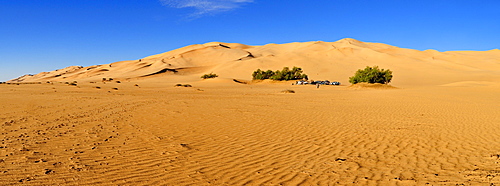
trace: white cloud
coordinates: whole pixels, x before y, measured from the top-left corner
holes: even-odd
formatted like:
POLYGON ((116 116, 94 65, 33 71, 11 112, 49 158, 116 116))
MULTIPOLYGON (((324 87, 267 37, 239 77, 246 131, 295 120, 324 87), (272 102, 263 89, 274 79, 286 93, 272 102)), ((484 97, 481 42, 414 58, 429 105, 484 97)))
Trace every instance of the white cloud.
POLYGON ((166 6, 176 8, 193 8, 197 10, 190 16, 198 17, 207 14, 211 14, 223 12, 232 10, 237 8, 246 3, 250 3, 255 0, 159 0, 166 6))

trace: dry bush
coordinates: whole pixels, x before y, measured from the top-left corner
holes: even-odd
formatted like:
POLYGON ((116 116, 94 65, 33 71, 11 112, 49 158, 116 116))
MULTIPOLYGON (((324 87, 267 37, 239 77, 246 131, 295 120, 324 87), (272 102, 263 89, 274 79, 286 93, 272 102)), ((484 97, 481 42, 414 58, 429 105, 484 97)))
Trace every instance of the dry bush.
POLYGON ((209 79, 218 77, 218 75, 213 73, 209 73, 211 74, 205 74, 200 77, 203 79, 209 79))
POLYGON ((188 84, 176 84, 175 87, 192 87, 192 85, 188 84))
POLYGON ((281 93, 295 93, 295 91, 293 90, 288 89, 286 90, 281 91, 281 93))

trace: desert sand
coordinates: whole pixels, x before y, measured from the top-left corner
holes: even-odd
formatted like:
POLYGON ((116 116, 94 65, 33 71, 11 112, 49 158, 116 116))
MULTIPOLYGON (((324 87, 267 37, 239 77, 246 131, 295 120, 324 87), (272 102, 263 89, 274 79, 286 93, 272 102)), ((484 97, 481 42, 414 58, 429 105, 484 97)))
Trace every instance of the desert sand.
POLYGON ((141 59, 87 67, 73 67, 19 78, 0 85, 0 185, 10 185, 261 185, 481 185, 500 184, 500 50, 443 52, 405 49, 378 43, 368 43, 350 39, 335 42, 313 42, 258 46, 224 43, 212 43, 191 46, 141 59), (294 85, 290 82, 251 82, 251 74, 256 68, 278 70, 285 66, 300 66, 311 79, 320 80, 341 81, 342 86, 324 86, 294 85), (394 71, 393 87, 361 85, 350 86, 348 79, 355 70, 374 65, 394 71), (203 80, 199 76, 212 72, 219 74, 219 78, 203 80), (193 87, 176 87, 175 84, 188 84, 193 87), (282 93, 291 89, 296 93, 282 93), (113 81, 101 81, 112 77, 113 81))

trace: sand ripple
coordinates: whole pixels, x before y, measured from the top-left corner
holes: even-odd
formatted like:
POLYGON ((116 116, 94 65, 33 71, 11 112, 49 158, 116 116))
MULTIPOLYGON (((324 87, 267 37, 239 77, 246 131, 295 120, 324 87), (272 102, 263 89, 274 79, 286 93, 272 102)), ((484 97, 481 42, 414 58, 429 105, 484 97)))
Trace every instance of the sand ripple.
POLYGON ((499 98, 500 90, 470 89, 462 87, 437 87, 433 89, 357 90, 332 88, 312 89, 305 87, 294 87, 297 94, 279 94, 283 86, 268 85, 256 86, 251 89, 238 86, 221 89, 206 86, 203 92, 187 89, 144 90, 133 92, 110 93, 93 89, 82 89, 78 91, 58 86, 55 93, 49 88, 30 89, 31 85, 23 85, 14 89, 4 87, 0 90, 6 101, 1 105, 0 184, 5 185, 16 185, 22 183, 37 185, 93 185, 97 184, 110 185, 396 185, 401 184, 419 185, 500 184, 500 141, 500 130, 497 126, 500 122, 499 98))

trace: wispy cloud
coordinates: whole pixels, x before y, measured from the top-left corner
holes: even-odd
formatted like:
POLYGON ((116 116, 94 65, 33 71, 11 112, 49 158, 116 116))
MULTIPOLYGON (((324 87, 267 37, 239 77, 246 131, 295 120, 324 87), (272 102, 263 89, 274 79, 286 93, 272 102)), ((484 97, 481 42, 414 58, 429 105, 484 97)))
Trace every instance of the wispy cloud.
POLYGON ((194 17, 198 17, 209 14, 214 14, 229 11, 237 8, 241 6, 246 3, 250 3, 255 0, 160 0, 163 5, 174 8, 194 8, 195 12, 189 16, 194 17))

